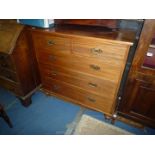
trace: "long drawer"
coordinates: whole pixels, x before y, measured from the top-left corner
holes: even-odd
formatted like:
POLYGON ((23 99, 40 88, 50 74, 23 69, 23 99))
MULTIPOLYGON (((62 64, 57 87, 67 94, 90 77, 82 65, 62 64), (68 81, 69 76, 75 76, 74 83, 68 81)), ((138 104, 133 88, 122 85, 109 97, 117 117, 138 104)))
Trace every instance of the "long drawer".
POLYGON ((51 54, 51 52, 47 50, 43 50, 45 51, 37 51, 37 57, 39 62, 45 64, 50 65, 48 66, 55 65, 62 66, 68 68, 86 73, 94 75, 103 77, 106 79, 114 81, 118 81, 122 67, 123 62, 113 61, 105 60, 107 59, 100 60, 92 58, 88 58, 86 57, 84 58, 81 56, 76 55, 72 54, 61 54, 57 53, 57 55, 55 55, 51 54))
POLYGON ((81 73, 71 70, 61 67, 53 65, 51 67, 46 65, 40 64, 39 65, 41 77, 44 81, 47 81, 51 79, 51 78, 56 80, 63 81, 70 84, 81 88, 99 95, 112 98, 114 97, 117 85, 116 83, 106 80, 99 78, 98 78, 81 73))
POLYGON ((40 49, 40 48, 44 48, 49 49, 49 50, 54 52, 55 51, 62 51, 60 50, 68 52, 70 51, 70 40, 68 38, 64 37, 60 37, 57 35, 52 34, 54 35, 40 34, 38 34, 34 33, 33 35, 33 39, 35 46, 35 48, 40 49))
POLYGON ((77 38, 72 40, 72 52, 76 54, 79 54, 85 56, 95 57, 101 59, 105 58, 106 57, 108 59, 117 59, 117 61, 122 60, 123 60, 127 53, 127 48, 125 47, 113 44, 110 44, 106 43, 103 41, 102 40, 98 41, 90 39, 87 38, 87 39, 82 38, 78 39, 77 38))
POLYGON ((7 90, 11 90, 10 91, 15 93, 17 95, 23 95, 19 85, 16 83, 8 80, 1 77, 0 78, 0 86, 1 86, 7 89, 7 90))
POLYGON ((4 68, 0 67, 0 76, 1 76, 8 79, 13 81, 16 82, 18 81, 17 74, 17 73, 4 68))
POLYGON ((113 101, 107 98, 102 97, 89 92, 85 91, 81 89, 76 88, 63 82, 59 82, 61 81, 51 79, 51 80, 47 82, 48 81, 43 81, 43 88, 51 92, 53 92, 59 95, 61 95, 77 101, 81 103, 79 104, 86 106, 86 107, 90 107, 100 111, 102 111, 106 113, 111 113, 111 109, 113 104, 113 101))

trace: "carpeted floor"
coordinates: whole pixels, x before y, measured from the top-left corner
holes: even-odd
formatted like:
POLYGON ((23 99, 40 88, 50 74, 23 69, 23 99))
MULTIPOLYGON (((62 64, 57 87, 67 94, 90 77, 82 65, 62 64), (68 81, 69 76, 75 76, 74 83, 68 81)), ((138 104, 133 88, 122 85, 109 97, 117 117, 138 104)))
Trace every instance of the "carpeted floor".
MULTIPOLYGON (((7 113, 11 119, 12 122, 14 127, 11 129, 9 128, 2 118, 0 118, 0 134, 3 135, 61 135, 65 134, 69 135, 73 133, 77 124, 81 118, 83 114, 86 114, 95 118, 101 121, 109 123, 104 119, 103 114, 95 111, 83 108, 80 107, 80 106, 63 101, 54 97, 50 97, 39 91, 34 94, 32 98, 32 105, 27 108, 26 108, 21 105, 19 100, 13 95, 9 92, 1 88, 0 89, 0 102, 3 103, 7 113)), ((134 134, 142 135, 143 134, 155 134, 155 129, 148 128, 140 129, 129 125, 119 121, 116 121, 115 126, 119 127, 134 134)))

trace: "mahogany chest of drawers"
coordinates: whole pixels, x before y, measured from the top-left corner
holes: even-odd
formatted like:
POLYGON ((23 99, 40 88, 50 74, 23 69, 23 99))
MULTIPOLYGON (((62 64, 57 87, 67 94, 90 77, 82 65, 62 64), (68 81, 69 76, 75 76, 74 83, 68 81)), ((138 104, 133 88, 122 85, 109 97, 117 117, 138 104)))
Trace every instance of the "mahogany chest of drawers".
POLYGON ((32 49, 30 46, 28 36, 29 34, 27 30, 22 26, 15 23, 9 23, 2 21, 0 21, 0 86, 1 86, 10 91, 14 93, 15 95, 19 97, 25 107, 31 103, 31 96, 40 84, 39 72, 37 70, 35 54, 34 54, 32 49))
POLYGON ((42 85, 42 89, 48 93, 55 96, 59 97, 63 99, 104 113, 111 116, 115 112, 117 94, 124 69, 130 46, 132 45, 132 38, 134 38, 134 34, 126 32, 108 32, 100 31, 96 30, 80 29, 73 27, 66 28, 62 26, 56 28, 44 30, 42 29, 31 29, 34 46, 39 67, 42 85))

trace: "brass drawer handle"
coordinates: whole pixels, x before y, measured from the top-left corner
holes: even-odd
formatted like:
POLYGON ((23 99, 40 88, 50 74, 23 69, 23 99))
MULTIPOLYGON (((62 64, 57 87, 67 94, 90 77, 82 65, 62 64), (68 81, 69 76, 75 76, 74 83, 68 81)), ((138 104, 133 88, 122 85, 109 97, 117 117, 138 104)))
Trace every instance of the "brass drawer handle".
POLYGON ((95 99, 88 97, 86 98, 91 102, 95 103, 97 101, 95 99))
POLYGON ((88 85, 92 87, 97 87, 97 84, 89 82, 88 85))
POLYGON ((57 74, 57 72, 56 71, 52 71, 48 73, 49 78, 50 77, 58 75, 57 74))
POLYGON ((101 49, 97 48, 92 48, 91 51, 91 53, 96 54, 101 54, 103 51, 101 49))
POLYGON ((57 72, 56 71, 52 71, 52 72, 47 73, 48 77, 52 77, 57 75, 57 72))
POLYGON ((91 68, 97 71, 100 70, 100 67, 96 65, 92 64, 91 63, 90 68, 91 68))
POLYGON ((55 42, 51 40, 48 40, 47 44, 50 46, 53 45, 55 45, 55 42))
POLYGON ((56 71, 52 71, 51 74, 55 76, 57 75, 57 72, 56 71))

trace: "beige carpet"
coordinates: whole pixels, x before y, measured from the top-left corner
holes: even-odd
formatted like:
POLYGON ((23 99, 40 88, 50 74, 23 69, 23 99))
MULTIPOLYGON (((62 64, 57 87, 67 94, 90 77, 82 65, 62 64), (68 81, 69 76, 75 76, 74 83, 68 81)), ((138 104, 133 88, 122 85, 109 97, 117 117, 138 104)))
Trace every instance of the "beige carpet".
POLYGON ((126 131, 120 128, 116 127, 115 126, 104 122, 96 119, 87 115, 83 115, 81 118, 81 119, 76 127, 75 132, 72 134, 77 135, 131 135, 132 133, 126 131))

